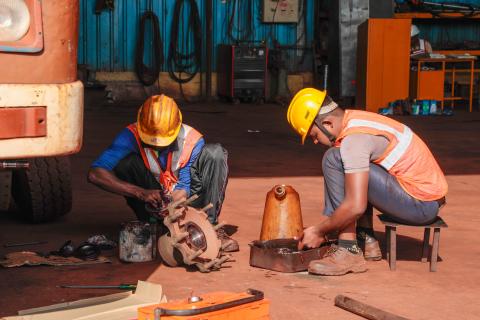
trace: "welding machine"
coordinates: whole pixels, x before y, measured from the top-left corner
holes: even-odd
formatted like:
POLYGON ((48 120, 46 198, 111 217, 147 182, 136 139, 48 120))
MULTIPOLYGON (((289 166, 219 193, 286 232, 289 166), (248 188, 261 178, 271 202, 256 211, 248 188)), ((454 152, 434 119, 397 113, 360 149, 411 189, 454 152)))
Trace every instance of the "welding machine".
POLYGON ((218 292, 210 293, 199 296, 192 296, 187 299, 138 308, 138 320, 196 320, 200 319, 205 320, 243 320, 247 319, 252 320, 269 320, 269 301, 264 298, 263 292, 253 289, 249 289, 244 293, 218 292))
POLYGON ((255 45, 252 43, 240 43, 242 44, 228 45, 223 44, 218 46, 217 64, 217 92, 220 97, 231 99, 235 102, 242 100, 255 101, 264 100, 266 96, 268 49, 265 45, 255 45))

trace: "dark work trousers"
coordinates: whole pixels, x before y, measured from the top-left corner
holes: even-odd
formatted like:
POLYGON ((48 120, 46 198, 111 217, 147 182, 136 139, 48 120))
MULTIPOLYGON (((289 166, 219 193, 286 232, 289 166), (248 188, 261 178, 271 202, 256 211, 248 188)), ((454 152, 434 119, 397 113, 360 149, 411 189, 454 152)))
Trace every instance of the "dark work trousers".
MULTIPOLYGON (((225 195, 226 188, 228 180, 228 164, 227 166, 228 155, 227 151, 219 144, 206 144, 191 168, 191 184, 190 195, 196 194, 200 197, 191 204, 193 207, 202 208, 212 202, 213 207, 207 211, 210 222, 216 223, 221 210, 225 195)), ((155 179, 153 175, 146 167, 140 155, 133 153, 120 161, 114 169, 115 175, 122 180, 141 187, 145 189, 161 189, 159 182, 155 179)), ((149 219, 149 214, 145 208, 145 202, 139 200, 135 198, 126 197, 127 204, 132 208, 139 220, 145 221, 149 219)))
MULTIPOLYGON (((369 172, 368 195, 368 199, 369 205, 365 214, 372 214, 372 206, 396 221, 407 224, 416 225, 423 225, 428 224, 434 221, 439 211, 439 204, 435 201, 422 201, 414 198, 404 191, 398 182, 396 178, 379 165, 371 163, 369 172)), ((344 200, 345 178, 344 169, 339 148, 333 147, 326 152, 323 158, 322 164, 325 186, 324 190, 325 198, 325 204, 324 215, 331 216, 334 211, 344 200)))

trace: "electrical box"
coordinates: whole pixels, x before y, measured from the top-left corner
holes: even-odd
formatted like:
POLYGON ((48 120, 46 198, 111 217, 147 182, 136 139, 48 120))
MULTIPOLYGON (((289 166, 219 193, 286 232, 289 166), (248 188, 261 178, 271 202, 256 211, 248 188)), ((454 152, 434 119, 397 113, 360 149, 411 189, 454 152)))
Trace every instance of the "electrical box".
POLYGON ((263 0, 263 23, 298 23, 299 19, 299 4, 298 0, 263 0))
POLYGON ((265 99, 266 95, 268 60, 268 48, 264 45, 257 45, 246 43, 234 45, 222 44, 218 46, 217 75, 217 92, 220 97, 228 98, 234 101, 239 100, 254 100, 265 99))

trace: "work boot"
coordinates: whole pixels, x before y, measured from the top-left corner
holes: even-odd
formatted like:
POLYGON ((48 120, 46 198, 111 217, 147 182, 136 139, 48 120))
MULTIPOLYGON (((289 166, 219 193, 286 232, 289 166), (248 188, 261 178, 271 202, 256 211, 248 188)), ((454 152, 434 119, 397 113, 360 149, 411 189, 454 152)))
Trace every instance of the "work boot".
POLYGON ((217 230, 217 234, 220 240, 221 240, 221 244, 223 252, 234 252, 239 251, 239 246, 238 242, 229 236, 225 231, 223 227, 217 230))
POLYGON ((378 261, 382 259, 382 254, 378 240, 374 237, 364 232, 359 232, 361 233, 357 233, 357 240, 360 247, 364 253, 364 258, 369 261, 378 261))
POLYGON ((314 260, 309 263, 308 271, 312 274, 329 276, 338 275, 344 275, 350 272, 357 273, 366 272, 367 270, 366 262, 361 251, 359 253, 355 254, 343 247, 332 245, 323 258, 319 260, 314 260))

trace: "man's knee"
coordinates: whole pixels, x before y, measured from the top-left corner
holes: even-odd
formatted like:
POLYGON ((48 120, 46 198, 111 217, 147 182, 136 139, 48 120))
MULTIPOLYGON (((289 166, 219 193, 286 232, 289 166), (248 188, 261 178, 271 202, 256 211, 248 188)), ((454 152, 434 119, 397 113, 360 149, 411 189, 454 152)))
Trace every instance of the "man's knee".
POLYGON ((202 157, 204 157, 205 161, 216 163, 220 163, 221 164, 226 162, 227 161, 228 153, 220 144, 207 144, 203 147, 202 152, 202 157))
POLYGON ((342 160, 340 150, 340 148, 334 147, 330 147, 325 153, 322 160, 322 167, 325 172, 326 167, 327 168, 335 168, 341 166, 342 166, 342 160))

